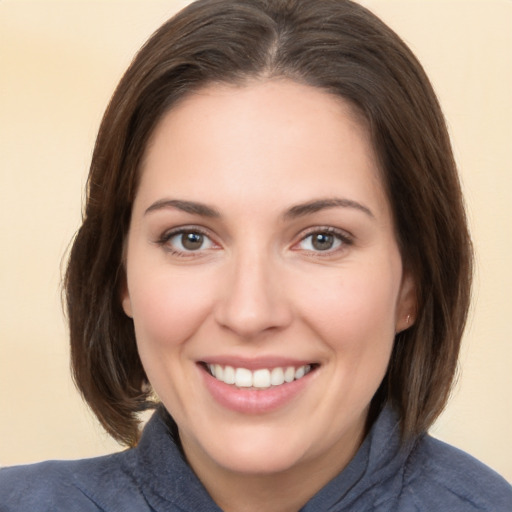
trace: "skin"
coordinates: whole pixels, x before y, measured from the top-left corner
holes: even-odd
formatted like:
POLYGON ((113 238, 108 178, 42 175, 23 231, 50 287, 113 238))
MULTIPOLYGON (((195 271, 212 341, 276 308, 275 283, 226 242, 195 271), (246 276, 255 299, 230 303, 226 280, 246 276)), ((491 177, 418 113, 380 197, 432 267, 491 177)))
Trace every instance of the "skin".
POLYGON ((414 309, 414 285, 403 269, 390 209, 366 126, 347 103, 318 89, 284 80, 254 81, 242 86, 213 85, 189 96, 170 111, 158 125, 147 148, 126 247, 127 284, 122 301, 126 314, 133 318, 140 355, 152 387, 176 421, 188 461, 215 501, 226 511, 296 511, 348 464, 363 440, 369 404, 386 371, 396 332, 409 327, 407 317, 414 309), (197 362, 223 356, 253 359, 263 357, 291 357, 317 364, 301 391, 277 409, 254 415, 228 409, 213 399, 205 384, 205 370, 197 362), (181 227, 188 233, 203 232, 203 242, 198 249, 184 251, 182 234, 168 235, 181 227), (324 233, 335 229, 332 248, 317 250, 312 233, 324 233), (200 211, 172 201, 187 201, 206 205, 216 213, 200 211), (313 202, 317 208, 295 208, 313 202), (333 198, 345 201, 333 206, 333 198))

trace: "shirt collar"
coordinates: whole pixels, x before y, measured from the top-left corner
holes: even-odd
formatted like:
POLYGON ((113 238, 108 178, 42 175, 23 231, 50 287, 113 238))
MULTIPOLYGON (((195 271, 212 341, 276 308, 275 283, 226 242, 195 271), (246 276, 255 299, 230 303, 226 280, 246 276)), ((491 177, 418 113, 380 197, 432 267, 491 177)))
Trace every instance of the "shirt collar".
MULTIPOLYGON (((364 503, 375 504, 381 500, 393 500, 397 498, 402 486, 402 469, 411 447, 401 445, 398 419, 391 407, 386 407, 380 414, 356 454, 347 467, 323 488, 302 508, 300 512, 337 511, 350 510, 357 502, 358 510, 364 503)), ((156 510, 168 509, 170 502, 183 511, 197 510, 204 512, 222 512, 212 500, 204 487, 185 460, 161 411, 156 411, 146 426, 141 439, 135 450, 136 462, 134 468, 134 474, 147 500, 156 510)))

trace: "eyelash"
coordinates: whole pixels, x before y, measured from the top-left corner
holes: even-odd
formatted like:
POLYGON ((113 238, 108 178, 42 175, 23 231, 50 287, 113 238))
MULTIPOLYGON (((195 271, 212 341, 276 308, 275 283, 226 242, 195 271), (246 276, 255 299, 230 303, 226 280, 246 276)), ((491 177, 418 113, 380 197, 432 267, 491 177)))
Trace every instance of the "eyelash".
MULTIPOLYGON (((315 235, 326 235, 333 236, 339 245, 333 249, 319 250, 306 250, 304 251, 316 257, 328 257, 352 245, 353 245, 353 237, 344 231, 331 227, 314 227, 301 234, 300 240, 292 245, 292 250, 301 250, 298 246, 309 238, 315 235)), ((197 226, 185 226, 165 232, 162 235, 156 242, 159 246, 164 247, 166 251, 173 255, 181 257, 198 257, 206 250, 213 248, 211 247, 204 249, 200 248, 197 250, 180 250, 173 247, 170 242, 173 238, 186 234, 192 234, 199 235, 208 240, 213 245, 217 245, 207 231, 197 226)))
POLYGON ((197 257, 206 249, 198 249, 197 251, 191 250, 180 250, 173 247, 169 242, 175 237, 186 234, 191 234, 203 236, 205 239, 209 240, 212 245, 216 245, 207 231, 199 227, 193 226, 185 226, 168 231, 162 234, 162 236, 157 240, 157 244, 165 248, 165 250, 171 254, 182 257, 197 257))
MULTIPOLYGON (((339 242, 339 246, 332 249, 328 249, 324 251, 320 250, 305 250, 310 254, 316 257, 328 257, 351 246, 354 242, 353 237, 344 231, 330 226, 318 227, 311 228, 304 233, 299 241, 293 245, 292 249, 298 246, 310 237, 317 235, 327 235, 332 236, 339 242)), ((300 250, 299 248, 294 250, 300 250)))

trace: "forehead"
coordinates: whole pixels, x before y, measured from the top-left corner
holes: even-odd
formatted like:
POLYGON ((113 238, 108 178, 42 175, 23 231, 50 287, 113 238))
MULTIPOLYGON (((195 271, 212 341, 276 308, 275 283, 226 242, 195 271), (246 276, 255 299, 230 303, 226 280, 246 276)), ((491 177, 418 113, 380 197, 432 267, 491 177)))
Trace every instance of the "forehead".
POLYGON ((249 82, 243 86, 211 85, 187 96, 167 113, 156 128, 146 149, 138 196, 153 195, 172 189, 173 193, 189 195, 203 194, 202 201, 218 200, 218 194, 246 201, 251 197, 272 196, 282 199, 284 190, 291 201, 302 202, 313 196, 327 197, 333 193, 333 187, 355 197, 370 193, 382 203, 383 195, 379 169, 367 127, 361 115, 347 102, 319 89, 286 80, 249 82))
MULTIPOLYGON (((306 125, 325 125, 317 135, 328 143, 331 125, 334 118, 341 124, 349 126, 355 137, 363 138, 370 148, 372 146, 367 121, 359 108, 343 98, 315 87, 285 79, 274 78, 266 80, 249 79, 241 85, 233 84, 213 83, 187 94, 178 100, 162 118, 153 131, 145 151, 146 158, 157 140, 162 137, 164 131, 171 132, 178 124, 181 128, 171 135, 198 138, 201 134, 200 128, 208 129, 211 122, 215 122, 219 116, 223 116, 224 128, 216 134, 221 137, 232 135, 228 130, 233 127, 237 132, 242 125, 244 129, 252 128, 254 134, 265 124, 265 132, 272 127, 279 128, 286 126, 287 130, 280 133, 279 142, 285 142, 286 134, 295 134, 306 125), (186 129, 193 123, 195 129, 191 132, 186 129)), ((201 140, 202 145, 206 146, 209 140, 215 141, 215 139, 201 140)), ((331 132, 335 138, 336 132, 331 132)), ((311 137, 312 133, 304 135, 311 137)))

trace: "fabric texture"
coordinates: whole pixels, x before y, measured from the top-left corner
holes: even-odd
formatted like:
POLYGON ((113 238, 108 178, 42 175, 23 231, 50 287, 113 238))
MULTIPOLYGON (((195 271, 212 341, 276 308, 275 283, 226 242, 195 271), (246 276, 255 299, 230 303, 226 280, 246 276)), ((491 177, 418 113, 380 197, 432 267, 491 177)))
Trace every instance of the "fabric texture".
MULTIPOLYGON (((160 413, 155 413, 145 428, 139 445, 135 448, 112 455, 75 461, 50 461, 31 465, 0 469, 0 512, 221 512, 184 459, 160 413)), ((400 447, 397 417, 388 407, 380 415, 366 439, 349 465, 310 500, 299 512, 445 512, 512 512, 512 487, 502 478, 484 465, 465 453, 426 435, 405 447, 400 447)))

